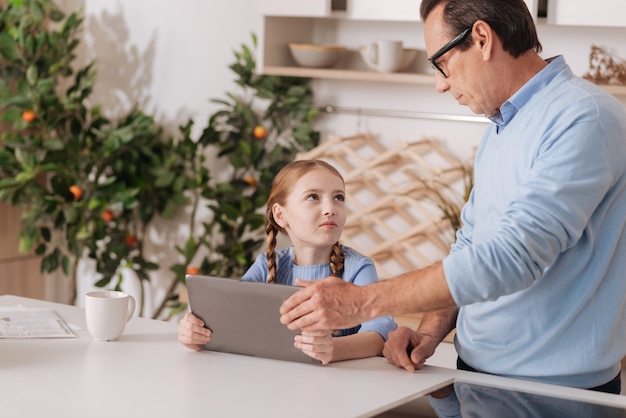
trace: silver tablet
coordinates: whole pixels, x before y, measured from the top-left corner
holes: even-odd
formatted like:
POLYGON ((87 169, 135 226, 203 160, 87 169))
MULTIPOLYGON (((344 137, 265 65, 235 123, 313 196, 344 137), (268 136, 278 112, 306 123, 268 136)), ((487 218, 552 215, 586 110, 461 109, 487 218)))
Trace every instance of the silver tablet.
POLYGON ((284 300, 300 288, 286 285, 252 282, 245 282, 234 279, 199 275, 187 275, 186 280, 191 311, 205 322, 205 326, 213 331, 211 341, 201 347, 206 350, 297 362, 320 364, 318 360, 313 359, 294 347, 294 337, 300 331, 292 331, 280 322, 280 314, 279 309, 284 300))

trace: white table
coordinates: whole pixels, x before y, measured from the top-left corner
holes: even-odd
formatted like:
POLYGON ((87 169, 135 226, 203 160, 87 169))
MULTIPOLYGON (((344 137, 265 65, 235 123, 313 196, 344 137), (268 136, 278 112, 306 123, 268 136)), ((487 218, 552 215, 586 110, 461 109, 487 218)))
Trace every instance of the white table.
POLYGON ((231 417, 355 417, 372 416, 404 404, 452 382, 460 376, 470 377, 478 382, 483 381, 562 395, 574 399, 597 396, 615 404, 626 405, 626 398, 573 389, 502 378, 432 366, 412 374, 390 365, 381 357, 341 362, 323 366, 286 362, 211 352, 194 352, 177 343, 177 324, 140 318, 131 319, 122 337, 116 342, 97 342, 91 338, 85 328, 84 309, 76 307, 12 296, 0 296, 0 306, 46 307, 55 309, 68 324, 80 327, 77 339, 0 340, 0 410, 3 417, 190 417, 200 416, 231 417))

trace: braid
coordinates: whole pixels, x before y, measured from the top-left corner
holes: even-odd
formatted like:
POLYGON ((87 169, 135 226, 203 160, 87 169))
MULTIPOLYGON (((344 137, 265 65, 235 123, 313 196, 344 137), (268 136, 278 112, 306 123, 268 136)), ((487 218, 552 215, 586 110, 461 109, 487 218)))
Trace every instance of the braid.
POLYGON ((275 253, 277 231, 275 227, 269 221, 266 227, 267 238, 266 239, 267 247, 266 254, 267 260, 268 274, 266 282, 269 283, 276 283, 276 251, 275 253))
POLYGON ((344 254, 342 246, 337 241, 333 246, 330 257, 330 266, 332 274, 337 277, 342 277, 344 270, 344 254))

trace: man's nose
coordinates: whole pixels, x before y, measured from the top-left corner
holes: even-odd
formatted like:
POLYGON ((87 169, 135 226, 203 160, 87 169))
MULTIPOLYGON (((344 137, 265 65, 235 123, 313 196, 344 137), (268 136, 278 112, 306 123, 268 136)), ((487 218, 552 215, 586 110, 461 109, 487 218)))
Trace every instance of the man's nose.
POLYGON ((440 93, 445 93, 449 88, 450 87, 446 79, 440 75, 439 74, 435 74, 435 87, 437 92, 440 93))

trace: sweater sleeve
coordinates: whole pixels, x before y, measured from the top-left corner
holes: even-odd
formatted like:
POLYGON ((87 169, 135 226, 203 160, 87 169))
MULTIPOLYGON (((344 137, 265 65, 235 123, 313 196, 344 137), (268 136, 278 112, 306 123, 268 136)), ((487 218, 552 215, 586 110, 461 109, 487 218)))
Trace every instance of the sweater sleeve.
MULTIPOLYGON (((378 278, 374 263, 370 258, 362 255, 349 248, 345 250, 346 254, 346 262, 344 274, 344 280, 360 286, 368 285, 377 282, 378 278)), ((391 316, 384 316, 367 321, 360 325, 359 333, 371 331, 377 332, 383 339, 387 340, 389 333, 397 328, 397 325, 391 316)))

